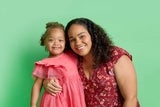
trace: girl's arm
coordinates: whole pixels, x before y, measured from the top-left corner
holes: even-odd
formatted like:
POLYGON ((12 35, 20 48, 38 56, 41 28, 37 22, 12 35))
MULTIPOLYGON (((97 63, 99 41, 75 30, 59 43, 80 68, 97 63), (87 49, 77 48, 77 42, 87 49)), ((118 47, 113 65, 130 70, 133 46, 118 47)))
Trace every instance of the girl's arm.
POLYGON ((43 79, 37 78, 36 78, 32 88, 31 96, 30 107, 36 107, 36 106, 39 96, 41 90, 43 79))
POLYGON ((114 70, 118 84, 119 88, 124 99, 124 102, 123 107, 137 107, 137 81, 135 69, 133 64, 131 60, 125 55, 123 55, 117 62, 114 67, 114 70))

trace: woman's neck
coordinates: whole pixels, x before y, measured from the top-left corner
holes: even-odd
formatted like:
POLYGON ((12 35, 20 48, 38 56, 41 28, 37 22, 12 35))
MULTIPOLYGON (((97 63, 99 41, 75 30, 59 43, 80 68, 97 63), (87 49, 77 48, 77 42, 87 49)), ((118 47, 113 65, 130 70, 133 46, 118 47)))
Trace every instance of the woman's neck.
POLYGON ((93 65, 94 65, 93 61, 94 63, 93 58, 92 56, 87 56, 86 58, 86 56, 82 58, 82 64, 83 70, 88 80, 92 74, 92 73, 94 69, 93 65))
POLYGON ((93 58, 91 54, 88 55, 84 56, 83 55, 82 59, 84 63, 93 63, 93 58))

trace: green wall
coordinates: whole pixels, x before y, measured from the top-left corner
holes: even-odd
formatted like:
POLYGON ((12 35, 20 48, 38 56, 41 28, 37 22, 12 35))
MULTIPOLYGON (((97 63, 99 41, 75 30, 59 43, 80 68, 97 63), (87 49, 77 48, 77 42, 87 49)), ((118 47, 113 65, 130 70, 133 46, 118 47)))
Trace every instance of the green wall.
POLYGON ((42 47, 39 46, 39 41, 40 37, 44 30, 45 23, 49 21, 57 21, 61 22, 65 25, 71 19, 78 17, 86 17, 91 19, 105 28, 107 32, 111 35, 116 45, 120 46, 124 48, 130 52, 133 56, 133 61, 135 65, 137 73, 138 81, 138 96, 142 107, 160 107, 160 100, 159 102, 160 94, 160 87, 159 83, 160 79, 160 56, 160 48, 157 46, 160 46, 160 14, 159 12, 160 8, 159 3, 160 5, 160 0, 115 0, 1 0, 0 3, 0 70, 1 74, 0 75, 0 107, 29 107, 30 95, 31 88, 33 81, 31 77, 31 74, 34 62, 46 56, 47 54, 42 47))

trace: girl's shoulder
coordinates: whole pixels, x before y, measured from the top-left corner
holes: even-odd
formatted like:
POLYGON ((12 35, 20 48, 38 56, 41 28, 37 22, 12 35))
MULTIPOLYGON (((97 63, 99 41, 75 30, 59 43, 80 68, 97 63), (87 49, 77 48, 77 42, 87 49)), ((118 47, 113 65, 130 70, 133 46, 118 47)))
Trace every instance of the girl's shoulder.
POLYGON ((36 62, 34 63, 36 64, 40 64, 41 65, 45 64, 49 62, 51 58, 44 58, 36 62))
POLYGON ((71 50, 68 50, 64 52, 67 56, 74 58, 76 58, 77 60, 78 55, 76 54, 71 50))

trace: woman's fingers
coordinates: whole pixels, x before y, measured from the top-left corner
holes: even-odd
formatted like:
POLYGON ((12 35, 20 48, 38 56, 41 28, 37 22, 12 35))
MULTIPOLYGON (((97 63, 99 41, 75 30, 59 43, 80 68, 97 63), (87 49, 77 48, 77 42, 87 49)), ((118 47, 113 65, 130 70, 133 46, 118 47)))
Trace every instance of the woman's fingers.
POLYGON ((62 88, 59 83, 58 79, 55 78, 53 79, 44 80, 43 84, 46 91, 55 96, 56 94, 62 91, 62 88))
POLYGON ((59 83, 58 79, 55 78, 51 80, 50 81, 52 85, 52 87, 53 85, 56 91, 61 91, 62 89, 62 88, 59 83))

